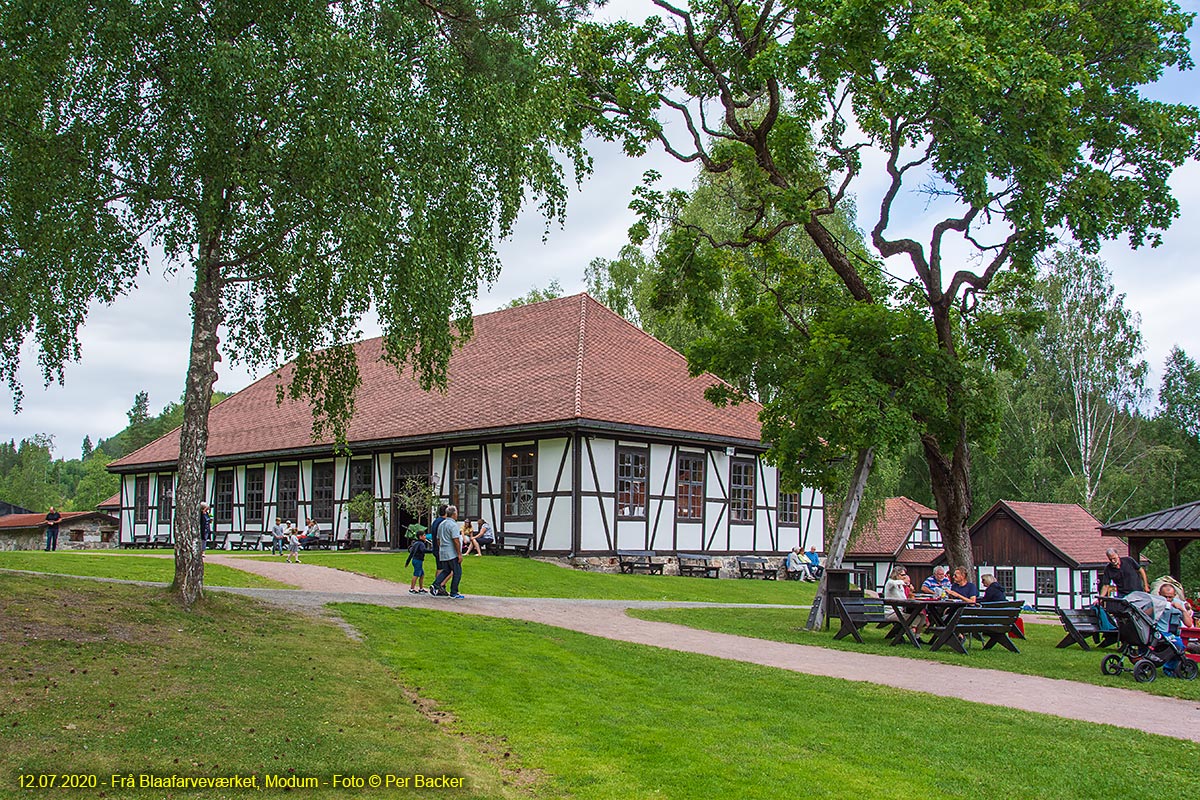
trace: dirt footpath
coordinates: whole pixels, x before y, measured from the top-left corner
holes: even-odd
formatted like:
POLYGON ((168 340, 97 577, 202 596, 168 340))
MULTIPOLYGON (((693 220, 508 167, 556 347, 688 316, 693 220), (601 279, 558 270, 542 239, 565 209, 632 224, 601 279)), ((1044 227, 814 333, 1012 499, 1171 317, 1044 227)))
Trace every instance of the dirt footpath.
POLYGON ((809 674, 871 683, 1102 724, 1120 722, 1123 727, 1200 742, 1200 702, 1161 697, 1138 691, 941 663, 761 640, 694 629, 678 625, 634 619, 625 614, 625 608, 708 606, 720 604, 479 597, 473 596, 458 601, 408 593, 407 586, 318 566, 206 554, 206 560, 299 586, 300 590, 222 589, 289 605, 310 607, 325 602, 359 602, 395 607, 420 607, 462 613, 527 620, 612 639, 701 654, 809 674))

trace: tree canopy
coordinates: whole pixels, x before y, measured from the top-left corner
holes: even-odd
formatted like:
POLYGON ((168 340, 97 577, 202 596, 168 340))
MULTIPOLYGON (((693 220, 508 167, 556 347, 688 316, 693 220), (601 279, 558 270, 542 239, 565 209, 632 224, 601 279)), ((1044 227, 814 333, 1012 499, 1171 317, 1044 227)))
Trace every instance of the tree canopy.
MULTIPOLYGON (((597 129, 637 153, 654 143, 679 160, 696 163, 712 174, 736 171, 749 191, 741 207, 751 221, 726 246, 768 241, 788 228, 802 229, 858 302, 876 303, 856 254, 827 224, 864 181, 881 182, 882 195, 867 225, 870 244, 888 262, 902 262, 915 276, 916 292, 943 360, 941 411, 917 420, 943 533, 952 562, 970 566, 970 444, 975 428, 993 423, 970 334, 983 298, 1007 270, 1030 274, 1035 255, 1066 234, 1089 250, 1106 238, 1127 236, 1132 244, 1154 243, 1179 210, 1167 183, 1173 168, 1200 151, 1200 112, 1189 106, 1151 101, 1139 89, 1170 68, 1191 68, 1186 36, 1192 16, 1162 0, 988 0, 967 4, 954 0, 693 1, 684 6, 653 0, 661 14, 638 25, 623 22, 588 26, 578 36, 580 90, 606 118, 597 129), (925 193, 930 205, 920 220, 898 223, 898 199, 912 191, 925 193)), ((649 185, 641 190, 638 206, 652 222, 663 214, 664 196, 649 185)), ((1004 330, 993 326, 984 337, 998 343, 1004 330)))
POLYGON ((226 327, 225 353, 257 368, 295 359, 293 371, 280 377, 280 396, 306 397, 313 403, 315 428, 341 438, 359 381, 351 347, 360 317, 373 308, 383 328, 383 357, 399 369, 409 363, 426 387, 442 382, 451 347, 470 332, 470 300, 499 270, 494 241, 510 230, 523 203, 534 197, 548 218, 561 214, 566 193, 562 157, 580 173, 586 166, 574 105, 563 102, 548 64, 585 0, 481 0, 472 3, 336 2, 305 0, 167 2, 54 0, 5 4, 0 10, 0 83, 0 281, 7 301, 0 316, 0 371, 21 401, 15 372, 24 338, 34 337, 45 380, 61 379, 63 362, 79 356, 78 330, 90 305, 133 290, 152 245, 165 253, 169 268, 193 271, 193 337, 186 385, 177 492, 177 584, 188 603, 199 596, 202 576, 195 509, 202 498, 209 398, 219 357, 218 329, 226 327))

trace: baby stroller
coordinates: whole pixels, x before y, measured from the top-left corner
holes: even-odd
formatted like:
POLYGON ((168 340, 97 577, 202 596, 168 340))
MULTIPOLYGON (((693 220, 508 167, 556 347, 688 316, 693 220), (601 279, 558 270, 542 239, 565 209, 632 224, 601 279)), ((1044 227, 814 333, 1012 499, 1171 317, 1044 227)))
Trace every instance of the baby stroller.
MULTIPOLYGON (((1199 668, 1196 663, 1185 657, 1182 642, 1177 635, 1165 635, 1158 630, 1152 618, 1137 603, 1138 599, 1134 595, 1143 594, 1148 602, 1151 596, 1141 593, 1131 593, 1124 598, 1101 597, 1100 603, 1117 628, 1120 653, 1105 656, 1101 664, 1101 672, 1106 675, 1117 675, 1131 670, 1135 681, 1145 683, 1155 680, 1159 666, 1165 674, 1188 680, 1196 679, 1199 668)), ((1151 602, 1148 609, 1153 613, 1153 606, 1151 602)))

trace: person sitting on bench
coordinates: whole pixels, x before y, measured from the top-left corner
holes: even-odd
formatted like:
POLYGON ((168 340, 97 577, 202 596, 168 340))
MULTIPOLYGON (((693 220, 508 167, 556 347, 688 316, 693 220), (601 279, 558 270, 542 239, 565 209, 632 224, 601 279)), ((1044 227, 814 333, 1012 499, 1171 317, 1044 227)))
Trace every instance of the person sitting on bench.
POLYGON ((815 546, 810 546, 805 556, 808 561, 811 572, 814 578, 818 578, 822 573, 824 568, 821 564, 820 557, 815 546))
POLYGON ((785 564, 788 579, 796 579, 797 574, 802 580, 812 582, 814 578, 811 566, 807 559, 801 556, 799 547, 795 547, 788 553, 785 564))

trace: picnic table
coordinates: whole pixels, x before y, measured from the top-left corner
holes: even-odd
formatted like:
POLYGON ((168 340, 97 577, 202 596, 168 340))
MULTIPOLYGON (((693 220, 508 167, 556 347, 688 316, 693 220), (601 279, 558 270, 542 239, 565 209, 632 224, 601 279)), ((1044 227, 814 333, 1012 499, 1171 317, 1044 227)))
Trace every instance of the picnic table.
POLYGON ((922 599, 916 597, 909 599, 885 599, 881 602, 895 611, 897 624, 888 634, 887 638, 893 647, 906 641, 919 649, 921 645, 919 638, 912 632, 912 627, 923 612, 929 617, 929 630, 944 629, 955 614, 967 605, 964 601, 943 599, 922 599))
MULTIPOLYGON (((1196 641, 1200 641, 1200 627, 1185 627, 1181 627, 1181 637, 1186 647, 1189 642, 1196 641)), ((1186 657, 1200 664, 1200 654, 1187 652, 1186 657)))

